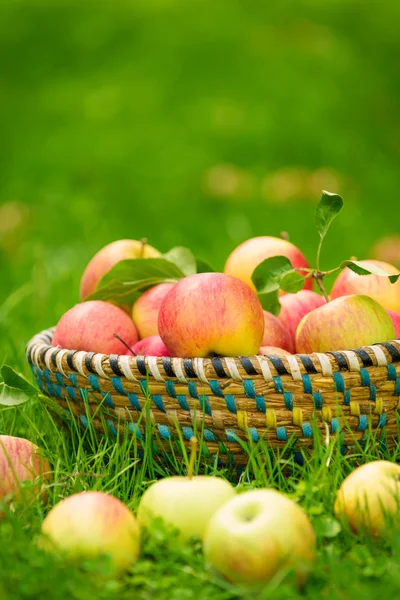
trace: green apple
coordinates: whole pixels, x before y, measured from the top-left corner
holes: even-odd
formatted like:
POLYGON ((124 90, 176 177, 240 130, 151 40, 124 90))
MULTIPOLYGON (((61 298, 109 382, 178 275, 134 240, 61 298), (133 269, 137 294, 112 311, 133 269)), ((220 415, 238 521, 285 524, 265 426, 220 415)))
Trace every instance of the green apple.
POLYGON ((344 481, 338 491, 334 509, 337 518, 347 523, 352 531, 357 534, 363 532, 374 538, 388 537, 393 529, 393 525, 397 525, 400 512, 400 466, 389 461, 379 460, 364 464, 353 471, 344 481))
POLYGON ((147 529, 155 518, 161 518, 165 523, 179 530, 181 539, 186 540, 193 538, 203 538, 207 525, 214 514, 224 503, 235 495, 235 488, 225 480, 214 476, 192 476, 195 451, 194 450, 194 443, 192 440, 192 453, 188 476, 177 476, 167 477, 156 482, 149 487, 143 495, 138 508, 137 517, 140 525, 147 529))
POLYGON ((290 570, 295 573, 297 583, 302 586, 307 579, 315 559, 316 551, 316 537, 312 526, 306 514, 296 503, 277 491, 264 489, 260 489, 243 493, 231 499, 218 510, 210 521, 205 534, 203 547, 206 560, 219 572, 232 582, 256 585, 267 583, 279 572, 290 570))

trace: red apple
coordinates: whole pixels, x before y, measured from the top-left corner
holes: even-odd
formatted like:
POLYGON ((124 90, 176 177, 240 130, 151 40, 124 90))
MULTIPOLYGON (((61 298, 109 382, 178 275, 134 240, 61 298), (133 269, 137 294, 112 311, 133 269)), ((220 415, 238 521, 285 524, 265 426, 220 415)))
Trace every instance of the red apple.
MULTIPOLYGON (((400 279, 395 283, 391 283, 388 277, 370 274, 371 275, 359 275, 346 267, 338 276, 332 288, 331 295, 332 299, 347 295, 358 294, 369 296, 381 304, 384 308, 393 310, 400 311, 400 279)), ((390 274, 398 274, 400 271, 395 267, 388 263, 375 260, 358 261, 366 267, 371 266, 376 266, 390 274)))
MULTIPOLYGON (((165 356, 170 356, 167 348, 159 335, 154 335, 145 338, 139 341, 134 345, 132 349, 134 354, 138 355, 147 356, 156 356, 160 357, 165 356)), ((127 349, 126 354, 131 354, 127 349)))
POLYGON ((338 298, 329 302, 307 314, 300 323, 296 333, 296 349, 298 353, 326 352, 358 348, 362 346, 394 339, 394 327, 390 317, 380 304, 368 296, 352 295, 338 298))
POLYGON ((231 356, 256 354, 261 344, 264 330, 264 319, 262 307, 255 293, 239 279, 219 273, 203 273, 189 276, 179 281, 167 294, 160 308, 158 324, 160 334, 172 357, 203 357, 215 354, 231 356))
POLYGON ((284 349, 290 353, 294 353, 294 342, 287 327, 274 315, 264 310, 264 320, 265 324, 264 329, 264 334, 262 340, 261 346, 275 346, 284 349))
POLYGON ((391 318, 394 326, 395 332, 395 339, 400 339, 400 313, 389 309, 388 308, 387 312, 391 318))
MULTIPOLYGON (((241 244, 231 253, 226 262, 224 270, 225 273, 239 278, 255 289, 252 281, 251 276, 256 266, 266 259, 278 255, 286 256, 291 262, 294 267, 301 268, 309 268, 309 264, 304 256, 297 247, 288 241, 283 239, 269 236, 261 236, 253 238, 247 240, 241 244)), ((312 289, 312 278, 307 278, 305 285, 305 289, 312 289)))
POLYGON ((320 295, 310 290, 301 290, 300 292, 293 294, 286 294, 280 297, 281 309, 278 318, 287 327, 294 342, 297 328, 300 322, 304 316, 316 308, 320 307, 326 303, 325 299, 320 295))
POLYGON ((140 241, 134 240, 125 239, 112 242, 101 249, 91 260, 88 264, 82 276, 80 290, 80 299, 82 300, 91 294, 96 290, 98 284, 104 275, 117 263, 126 259, 159 257, 160 253, 150 245, 144 244, 140 241))
POLYGON ((117 333, 131 348, 138 340, 138 335, 134 324, 129 316, 121 309, 109 303, 101 301, 88 301, 76 305, 62 316, 56 327, 53 339, 53 345, 72 350, 79 350, 109 354, 125 354, 126 348, 113 334, 117 333))
POLYGON ((261 346, 257 354, 260 355, 275 355, 280 356, 291 355, 291 353, 281 348, 273 346, 261 346))
POLYGON ((153 287, 144 292, 136 301, 133 306, 132 313, 132 317, 141 338, 158 335, 158 315, 160 307, 166 295, 175 284, 173 283, 163 283, 153 287))
POLYGON ((70 560, 80 561, 87 559, 94 559, 102 555, 109 555, 112 572, 117 575, 125 571, 136 562, 139 554, 140 544, 140 532, 138 523, 132 513, 119 499, 102 492, 90 491, 75 494, 66 498, 54 506, 47 515, 42 525, 39 546, 49 552, 61 552, 70 560))
POLYGON ((22 438, 5 435, 0 435, 0 500, 7 499, 5 500, 13 501, 19 498, 33 500, 40 492, 42 481, 39 479, 49 478, 50 474, 50 466, 47 460, 41 456, 39 448, 29 440, 22 438), (26 481, 35 482, 34 485, 28 488, 22 487, 21 484, 26 481))

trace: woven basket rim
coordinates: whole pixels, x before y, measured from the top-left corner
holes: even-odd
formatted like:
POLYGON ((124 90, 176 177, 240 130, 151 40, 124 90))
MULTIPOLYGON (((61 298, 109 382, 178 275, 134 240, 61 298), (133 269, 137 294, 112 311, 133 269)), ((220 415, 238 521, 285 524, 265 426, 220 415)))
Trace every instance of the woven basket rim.
MULTIPOLYGON (((40 332, 33 336, 26 346, 27 359, 32 364, 39 365, 39 356, 46 365, 50 359, 55 364, 57 355, 62 360, 65 356, 70 369, 76 372, 76 363, 86 366, 87 370, 95 371, 104 376, 104 365, 121 376, 120 362, 122 358, 129 369, 135 366, 144 376, 148 374, 160 379, 158 366, 162 366, 169 378, 177 378, 183 381, 199 378, 207 380, 204 374, 208 368, 212 368, 218 377, 223 378, 243 379, 238 370, 238 366, 244 369, 249 378, 257 373, 252 365, 256 364, 262 372, 267 364, 277 371, 282 371, 293 375, 296 370, 303 369, 314 372, 314 365, 318 365, 318 371, 325 375, 330 375, 334 371, 352 371, 370 367, 387 367, 387 365, 400 363, 400 339, 378 343, 353 349, 320 353, 284 355, 269 354, 228 357, 221 356, 213 357, 192 357, 188 358, 174 357, 158 357, 147 355, 125 355, 97 353, 57 347, 51 344, 55 326, 40 332)), ((166 378, 161 375, 161 380, 166 378)))

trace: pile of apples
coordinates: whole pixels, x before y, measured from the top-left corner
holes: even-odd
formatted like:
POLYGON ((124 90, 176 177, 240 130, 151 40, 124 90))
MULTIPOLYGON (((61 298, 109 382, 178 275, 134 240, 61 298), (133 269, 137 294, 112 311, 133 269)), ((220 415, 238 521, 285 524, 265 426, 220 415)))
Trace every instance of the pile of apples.
MULTIPOLYGON (((288 496, 272 489, 238 490, 221 477, 202 475, 192 476, 197 441, 192 438, 192 452, 187 476, 167 477, 150 485, 141 498, 136 515, 122 502, 112 495, 97 490, 73 494, 54 505, 43 520, 37 544, 43 551, 57 554, 65 561, 79 563, 106 555, 109 560, 109 576, 118 577, 130 570, 139 558, 143 531, 151 530, 156 519, 177 530, 183 543, 196 538, 201 541, 205 561, 229 581, 254 586, 266 584, 279 572, 292 571, 298 585, 303 586, 311 573, 315 562, 317 541, 315 532, 307 515, 299 505, 288 496)), ((373 539, 388 539, 398 524, 400 484, 400 466, 386 461, 375 461, 359 467, 346 478, 337 493, 334 511, 337 518, 355 534, 367 535, 373 539)), ((51 479, 50 464, 40 456, 39 449, 28 440, 9 436, 0 436, 0 505, 12 505, 14 511, 19 509, 22 489, 30 482, 24 500, 34 501, 38 496, 46 498, 46 485, 51 479)))
MULTIPOLYGON (((371 274, 361 276, 346 267, 337 276, 328 299, 313 289, 314 283, 313 277, 306 277, 303 290, 293 293, 280 292, 279 297, 281 308, 278 316, 263 309, 252 279, 253 271, 266 259, 277 256, 288 257, 295 270, 301 273, 310 267, 303 253, 288 240, 269 236, 250 238, 237 247, 227 259, 223 273, 209 272, 192 274, 177 281, 165 282, 151 286, 138 297, 132 306, 97 300, 85 300, 95 292, 100 281, 118 262, 130 259, 156 258, 161 254, 149 244, 134 240, 118 240, 102 248, 87 265, 81 280, 80 302, 63 315, 57 325, 53 339, 53 345, 72 350, 94 351, 100 353, 184 357, 231 356, 266 354, 282 355, 351 349, 400 337, 400 278, 393 284, 387 277, 371 274)), ((370 260, 357 263, 365 267, 379 267, 388 274, 399 274, 399 269, 382 261, 370 260)))

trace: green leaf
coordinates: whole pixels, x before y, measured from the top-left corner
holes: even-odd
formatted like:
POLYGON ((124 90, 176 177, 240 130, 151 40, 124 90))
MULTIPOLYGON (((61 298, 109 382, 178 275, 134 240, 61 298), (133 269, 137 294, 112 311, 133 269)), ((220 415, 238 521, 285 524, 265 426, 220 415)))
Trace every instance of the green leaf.
POLYGON ((323 191, 321 199, 316 209, 315 216, 316 227, 321 238, 324 238, 329 228, 333 221, 343 208, 343 200, 339 195, 325 191, 323 191))
POLYGON ((258 296, 263 308, 269 312, 276 315, 280 313, 279 292, 283 276, 294 271, 293 267, 289 259, 283 256, 274 256, 266 259, 259 264, 254 270, 252 274, 252 281, 256 288, 258 296))
POLYGON ((1 369, 1 374, 4 381, 0 385, 0 405, 8 407, 20 405, 26 402, 38 393, 35 387, 31 384, 23 377, 15 372, 12 368, 7 365, 3 365, 1 369))
POLYGON ((365 262, 355 261, 351 260, 347 260, 340 265, 342 269, 347 267, 356 273, 360 275, 367 275, 372 274, 384 277, 388 277, 391 283, 395 283, 399 278, 400 274, 390 274, 385 271, 376 265, 372 264, 365 265, 365 262))
POLYGON ((215 272, 214 268, 210 266, 207 262, 202 259, 200 259, 196 258, 196 272, 199 273, 208 273, 215 272))
POLYGON ((296 293, 302 290, 304 286, 305 282, 304 276, 300 273, 296 271, 292 271, 287 273, 282 276, 280 283, 280 287, 284 292, 291 293, 296 293))
POLYGON ((116 302, 120 305, 128 305, 133 304, 139 294, 156 285, 167 282, 176 282, 178 279, 172 279, 156 278, 154 277, 126 283, 114 280, 109 282, 106 286, 99 289, 84 300, 95 300, 112 301, 116 302))
POLYGON ((186 276, 188 276, 196 273, 196 260, 192 252, 188 248, 182 247, 175 247, 165 254, 164 253, 163 258, 167 260, 179 268, 182 273, 186 276))
POLYGON ((35 396, 38 392, 36 388, 25 378, 21 375, 17 374, 11 367, 7 365, 3 365, 1 369, 1 375, 5 384, 10 387, 17 389, 23 392, 30 397, 35 396))
POLYGON ((105 275, 100 281, 97 290, 105 286, 111 281, 117 281, 121 283, 130 283, 151 278, 168 279, 173 279, 177 280, 184 277, 184 273, 178 266, 163 257, 159 258, 131 259, 121 261, 115 264, 105 275))

